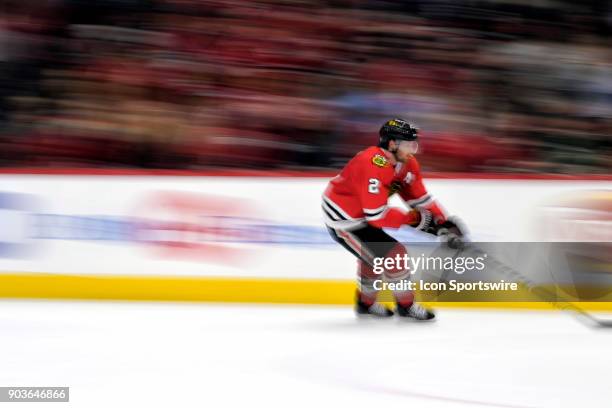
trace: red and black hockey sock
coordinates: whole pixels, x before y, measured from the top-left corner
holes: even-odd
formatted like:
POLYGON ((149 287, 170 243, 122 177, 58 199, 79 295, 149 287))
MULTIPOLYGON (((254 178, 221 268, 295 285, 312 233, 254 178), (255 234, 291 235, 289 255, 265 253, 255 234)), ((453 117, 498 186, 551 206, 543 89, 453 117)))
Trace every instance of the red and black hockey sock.
POLYGON ((378 291, 374 288, 374 281, 381 278, 380 276, 374 273, 372 267, 362 260, 358 260, 358 299, 364 304, 369 306, 375 303, 376 301, 378 291))

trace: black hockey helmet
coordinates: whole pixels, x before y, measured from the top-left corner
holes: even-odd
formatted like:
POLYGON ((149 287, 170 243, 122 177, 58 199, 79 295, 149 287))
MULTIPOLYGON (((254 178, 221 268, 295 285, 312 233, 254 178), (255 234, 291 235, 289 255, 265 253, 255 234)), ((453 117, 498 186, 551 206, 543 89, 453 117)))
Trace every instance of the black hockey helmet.
POLYGON ((383 147, 387 147, 390 140, 404 140, 413 141, 418 139, 418 129, 412 124, 403 119, 395 118, 385 122, 379 132, 380 137, 379 142, 379 146, 383 147))

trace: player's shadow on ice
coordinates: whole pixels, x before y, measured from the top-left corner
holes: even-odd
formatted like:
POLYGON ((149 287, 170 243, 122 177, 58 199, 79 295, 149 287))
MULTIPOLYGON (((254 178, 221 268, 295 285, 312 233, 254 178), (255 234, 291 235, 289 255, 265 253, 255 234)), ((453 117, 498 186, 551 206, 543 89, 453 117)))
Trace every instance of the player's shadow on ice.
POLYGON ((406 318, 402 318, 395 316, 387 318, 379 318, 371 316, 357 316, 348 313, 345 317, 338 318, 333 320, 317 321, 301 322, 299 326, 308 330, 315 329, 324 330, 330 332, 367 332, 378 331, 383 332, 397 330, 398 327, 409 326, 415 329, 424 328, 431 328, 437 325, 437 320, 425 321, 417 321, 413 319, 406 318))

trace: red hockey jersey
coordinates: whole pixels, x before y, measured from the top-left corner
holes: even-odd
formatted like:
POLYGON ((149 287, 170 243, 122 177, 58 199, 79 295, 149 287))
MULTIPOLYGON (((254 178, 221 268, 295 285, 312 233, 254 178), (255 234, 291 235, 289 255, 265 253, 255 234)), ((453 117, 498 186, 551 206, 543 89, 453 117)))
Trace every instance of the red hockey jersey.
POLYGON ((419 165, 413 155, 406 163, 396 162, 390 153, 379 147, 369 147, 356 155, 335 178, 330 181, 323 195, 323 208, 326 225, 336 229, 352 229, 369 224, 379 228, 387 227, 396 228, 406 224, 413 225, 418 224, 420 217, 415 211, 407 212, 387 206, 389 196, 397 192, 408 206, 415 208, 423 208, 431 211, 436 222, 443 222, 446 216, 428 193, 423 183, 419 165))

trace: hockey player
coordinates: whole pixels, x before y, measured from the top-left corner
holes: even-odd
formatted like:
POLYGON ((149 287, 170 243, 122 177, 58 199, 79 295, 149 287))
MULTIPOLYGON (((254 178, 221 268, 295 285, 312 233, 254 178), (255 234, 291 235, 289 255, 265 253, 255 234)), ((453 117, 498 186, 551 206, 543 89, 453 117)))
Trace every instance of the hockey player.
MULTIPOLYGON (((377 301, 376 280, 382 278, 373 272, 373 258, 378 257, 392 257, 405 251, 404 246, 381 229, 409 226, 435 235, 443 229, 452 229, 460 233, 459 227, 452 221, 448 219, 440 207, 428 193, 423 183, 419 165, 414 156, 418 150, 418 129, 403 119, 391 119, 380 128, 378 146, 372 146, 358 153, 335 178, 330 181, 323 195, 322 207, 326 224, 331 237, 358 258, 358 288, 356 298, 356 313, 385 317, 394 315, 393 311, 377 301), (402 199, 412 210, 406 211, 388 206, 388 197, 397 192, 402 199)), ((435 317, 433 312, 414 302, 414 294, 408 290, 394 290, 397 315, 423 320, 429 320, 435 317)), ((398 282, 409 278, 410 271, 389 269, 384 272, 386 282, 398 282)))

